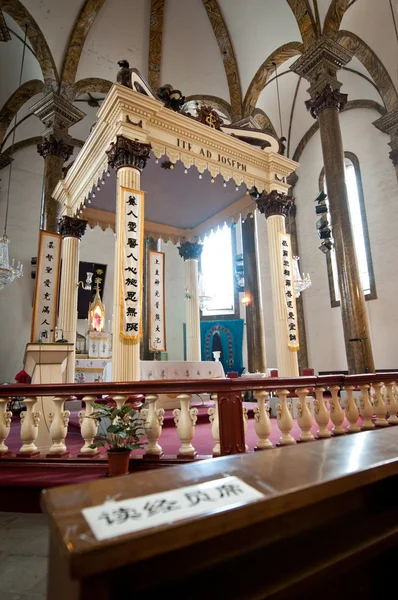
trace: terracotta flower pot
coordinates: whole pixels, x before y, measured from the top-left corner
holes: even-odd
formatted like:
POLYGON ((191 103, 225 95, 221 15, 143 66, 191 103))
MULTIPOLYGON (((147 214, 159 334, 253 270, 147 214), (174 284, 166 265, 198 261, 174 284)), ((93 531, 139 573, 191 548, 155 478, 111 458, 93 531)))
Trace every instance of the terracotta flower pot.
POLYGON ((122 452, 108 452, 109 477, 115 476, 124 475, 129 472, 129 466, 130 452, 131 451, 127 450, 122 452))

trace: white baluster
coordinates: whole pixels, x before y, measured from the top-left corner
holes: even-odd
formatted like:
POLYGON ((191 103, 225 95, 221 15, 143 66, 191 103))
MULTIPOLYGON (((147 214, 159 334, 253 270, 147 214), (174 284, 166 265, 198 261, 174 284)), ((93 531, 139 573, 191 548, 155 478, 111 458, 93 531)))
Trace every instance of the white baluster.
POLYGON ((332 396, 329 402, 330 406, 330 418, 334 425, 332 429, 332 435, 342 435, 346 433, 343 424, 345 416, 342 408, 340 398, 337 396, 340 389, 337 385, 335 386, 330 386, 329 389, 332 396))
MULTIPOLYGON (((243 420, 244 438, 245 439, 246 439, 248 427, 248 409, 242 405, 243 420)), ((247 453, 249 449, 247 444, 245 442, 245 450, 247 453)))
POLYGON ((67 434, 70 412, 69 410, 63 411, 65 399, 62 397, 53 397, 54 407, 54 412, 50 413, 50 436, 53 442, 48 452, 48 455, 61 456, 68 454, 65 439, 67 434))
POLYGON ((98 449, 89 447, 93 442, 98 430, 98 425, 94 418, 89 417, 93 412, 93 403, 97 401, 97 396, 84 396, 83 399, 85 403, 85 410, 79 411, 79 420, 81 428, 81 435, 85 442, 82 448, 81 448, 78 456, 89 457, 95 457, 99 455, 98 449))
POLYGON ((114 395, 113 398, 116 404, 118 409, 121 409, 125 403, 127 399, 127 395, 114 395))
POLYGON ((215 442, 215 445, 213 449, 213 456, 220 456, 220 440, 219 423, 218 402, 218 398, 217 394, 211 394, 210 399, 214 401, 215 406, 208 409, 208 413, 210 422, 212 426, 211 429, 213 438, 215 442))
POLYGON ((382 389, 384 385, 383 381, 378 383, 372 384, 375 391, 374 403, 373 403, 375 415, 376 415, 375 425, 380 427, 384 427, 389 425, 388 420, 387 422, 386 416, 387 410, 384 398, 382 389))
POLYGON ((388 423, 393 424, 398 424, 398 418, 397 414, 398 410, 398 395, 395 386, 395 382, 390 382, 386 384, 387 396, 386 402, 387 410, 389 414, 388 423))
POLYGON ((140 412, 141 416, 145 423, 145 434, 148 440, 144 457, 151 458, 159 458, 164 455, 162 448, 158 442, 161 435, 165 410, 162 408, 157 408, 158 394, 147 394, 145 400, 148 404, 148 408, 142 409, 140 412))
POLYGON ((273 448, 272 442, 268 439, 272 430, 271 421, 269 415, 269 406, 265 404, 269 395, 267 391, 263 390, 253 392, 258 403, 258 406, 254 407, 255 425, 255 429, 258 439, 255 450, 260 450, 273 448))
POLYGON ((362 430, 370 430, 375 428, 375 425, 372 420, 373 412, 373 406, 370 400, 369 392, 370 386, 365 384, 359 386, 361 391, 360 404, 360 414, 363 420, 361 427, 362 430))
POLYGON ((8 448, 5 444, 5 442, 9 436, 12 416, 12 412, 7 410, 7 406, 10 398, 0 398, 0 456, 3 456, 11 454, 8 450, 8 448))
POLYGON ((29 397, 24 400, 26 407, 26 411, 22 411, 20 415, 21 425, 21 429, 20 436, 23 443, 18 454, 29 456, 38 455, 39 452, 35 444, 38 434, 38 427, 40 419, 40 412, 34 411, 37 401, 37 397, 29 398, 29 397))
POLYGON ((301 430, 300 441, 305 442, 314 440, 314 435, 310 432, 313 424, 313 419, 309 407, 307 403, 306 397, 309 392, 308 388, 300 388, 295 390, 295 393, 298 395, 299 399, 296 404, 297 408, 297 422, 301 430))
POLYGON ((277 420, 278 426, 282 434, 279 441, 279 445, 291 445, 296 443, 296 440, 292 437, 291 432, 293 425, 293 420, 291 412, 291 406, 289 402, 289 406, 286 399, 288 394, 288 390, 284 389, 285 390, 278 390, 278 395, 280 402, 276 406, 277 420))
POLYGON ((356 402, 355 398, 353 396, 353 391, 355 388, 355 386, 344 386, 347 393, 345 401, 345 413, 346 417, 349 422, 349 426, 347 428, 347 432, 352 433, 360 432, 361 428, 357 423, 359 416, 359 411, 356 402))
POLYGON ((181 447, 179 448, 178 457, 183 458, 194 458, 196 455, 196 451, 192 444, 192 440, 194 435, 198 412, 197 408, 189 408, 191 398, 191 394, 180 394, 176 397, 180 400, 180 409, 175 409, 173 412, 175 424, 177 425, 177 433, 181 443, 181 447))
POLYGON ((321 439, 327 438, 331 437, 331 433, 328 428, 330 417, 326 404, 324 397, 325 388, 321 387, 315 389, 314 411, 315 415, 315 419, 320 429, 317 432, 317 437, 321 439))

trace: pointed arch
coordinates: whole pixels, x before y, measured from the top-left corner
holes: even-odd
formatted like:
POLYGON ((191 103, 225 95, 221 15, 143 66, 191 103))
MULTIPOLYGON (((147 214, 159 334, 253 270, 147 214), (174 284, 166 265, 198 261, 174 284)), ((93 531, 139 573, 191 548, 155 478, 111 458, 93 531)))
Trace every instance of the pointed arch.
POLYGON ((340 27, 342 19, 350 3, 350 0, 332 0, 325 18, 323 29, 323 33, 326 35, 332 31, 338 31, 340 27))
POLYGON ((24 83, 11 95, 0 110, 0 144, 1 144, 14 117, 23 105, 31 98, 40 93, 45 93, 45 85, 43 81, 34 79, 36 80, 31 80, 24 83))
POLYGON ((92 93, 94 92, 107 94, 113 84, 111 81, 105 79, 99 78, 86 78, 80 80, 73 85, 73 99, 85 93, 92 93))
POLYGON ((218 110, 228 117, 231 121, 232 119, 231 113, 232 113, 230 104, 221 98, 216 96, 210 95, 195 94, 187 97, 185 102, 197 101, 201 101, 210 105, 217 110, 218 110))
POLYGON ((263 110, 259 108, 255 108, 251 116, 252 116, 261 129, 263 129, 269 132, 277 138, 278 138, 277 134, 273 125, 270 119, 267 114, 263 110))
POLYGON ((249 116, 255 108, 261 92, 264 88, 267 81, 271 73, 275 69, 272 63, 276 63, 277 67, 281 65, 287 60, 302 53, 304 49, 304 45, 300 42, 289 42, 276 49, 263 63, 259 68, 253 78, 245 95, 243 112, 244 116, 249 116))
POLYGON ((358 36, 351 32, 343 30, 329 32, 329 37, 340 43, 343 47, 349 50, 365 67, 375 83, 386 108, 389 112, 398 106, 398 95, 390 76, 382 62, 369 46, 358 36))
POLYGON ((75 82, 78 66, 85 41, 90 30, 97 16, 105 1, 106 0, 85 0, 84 4, 76 20, 68 42, 67 47, 63 61, 61 72, 61 90, 65 96, 70 95, 69 91, 75 82))
POLYGON ((19 0, 0 0, 0 9, 11 17, 19 26, 23 31, 27 26, 27 37, 31 44, 42 71, 45 84, 48 91, 58 91, 59 85, 59 78, 56 66, 51 52, 44 36, 40 28, 34 19, 19 0))
POLYGON ((302 38, 305 47, 311 44, 317 37, 316 25, 308 0, 286 0, 296 19, 302 38))
POLYGON ((227 27, 220 9, 217 0, 202 0, 215 35, 222 57, 227 78, 230 96, 230 101, 232 112, 232 118, 234 121, 242 118, 242 93, 240 79, 237 62, 227 27))
POLYGON ((151 0, 150 26, 149 39, 148 79, 150 87, 155 91, 161 86, 160 79, 161 64, 162 46, 163 24, 165 0, 151 0))

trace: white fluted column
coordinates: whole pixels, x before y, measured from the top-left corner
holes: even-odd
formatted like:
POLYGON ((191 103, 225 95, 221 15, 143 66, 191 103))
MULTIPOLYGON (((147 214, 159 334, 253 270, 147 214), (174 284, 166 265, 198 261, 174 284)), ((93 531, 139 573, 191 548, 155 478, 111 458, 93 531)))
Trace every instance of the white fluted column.
MULTIPOLYGON (((109 165, 117 170, 116 226, 115 252, 113 318, 112 330, 113 334, 112 367, 112 381, 136 381, 140 379, 140 339, 130 340, 122 338, 120 334, 123 297, 122 295, 121 266, 123 251, 123 241, 120 234, 122 223, 122 203, 123 197, 122 188, 139 191, 141 170, 145 167, 151 148, 149 144, 129 139, 118 134, 117 140, 108 152, 109 165)), ((142 229, 137 233, 137 238, 141 259, 144 255, 144 233, 142 229)), ((139 295, 142 299, 142 280, 140 280, 139 295)), ((142 134, 137 131, 137 137, 142 134)), ((141 273, 144 265, 141 263, 141 273)), ((142 325, 142 312, 141 314, 141 327, 142 325)))
POLYGON ((179 246, 179 254, 183 257, 185 264, 185 279, 186 301, 186 337, 187 361, 201 361, 201 355, 200 318, 198 269, 198 263, 202 250, 202 245, 197 243, 185 242, 179 246))
MULTIPOLYGON (((87 225, 87 221, 67 216, 65 216, 60 220, 59 227, 59 231, 63 238, 62 245, 62 264, 59 307, 58 329, 62 330, 65 338, 71 343, 76 344, 77 318, 78 284, 80 244, 81 237, 83 236, 87 225)), ((73 383, 75 374, 75 351, 69 360, 66 374, 67 382, 73 383)))
POLYGON ((294 377, 299 375, 297 352, 290 350, 288 345, 289 335, 285 290, 281 260, 280 233, 286 233, 285 218, 292 205, 292 198, 272 190, 269 194, 264 193, 257 201, 258 209, 265 214, 267 221, 268 239, 270 262, 274 320, 277 360, 278 376, 283 377, 294 377))

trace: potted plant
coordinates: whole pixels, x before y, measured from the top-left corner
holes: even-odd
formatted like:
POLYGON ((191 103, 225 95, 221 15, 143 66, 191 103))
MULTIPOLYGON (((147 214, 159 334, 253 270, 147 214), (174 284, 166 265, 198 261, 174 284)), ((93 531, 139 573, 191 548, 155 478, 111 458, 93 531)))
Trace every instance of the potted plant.
POLYGON ((93 448, 105 447, 108 455, 109 475, 114 476, 128 474, 130 453, 134 449, 138 449, 144 447, 147 442, 142 438, 145 434, 145 423, 141 417, 140 411, 145 405, 141 404, 137 410, 137 404, 124 404, 120 409, 110 404, 105 405, 97 404, 93 404, 94 411, 89 417, 94 419, 98 423, 99 427, 98 432, 89 448, 93 448))

